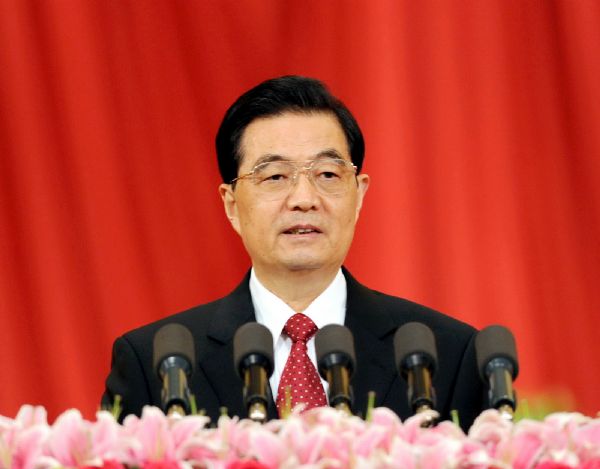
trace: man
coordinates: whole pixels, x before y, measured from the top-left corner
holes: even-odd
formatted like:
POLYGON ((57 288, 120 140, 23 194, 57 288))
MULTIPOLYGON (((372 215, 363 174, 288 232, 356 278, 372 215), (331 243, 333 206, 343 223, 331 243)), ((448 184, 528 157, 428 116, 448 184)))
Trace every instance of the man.
MULTIPOLYGON (((237 329, 246 322, 257 321, 270 329, 275 341, 275 369, 270 381, 273 400, 268 407, 269 418, 276 418, 287 386, 294 380, 291 362, 306 356, 314 363, 314 331, 330 323, 344 324, 353 332, 356 351, 356 370, 351 382, 354 394, 354 411, 365 415, 368 391, 375 391, 376 406, 388 406, 402 418, 410 416, 406 384, 398 374, 394 363, 393 336, 398 327, 410 321, 425 323, 435 334, 439 358, 438 368, 433 382, 437 395, 437 407, 443 418, 448 418, 452 409, 457 409, 462 427, 467 429, 483 407, 483 389, 478 377, 473 343, 476 330, 465 324, 422 306, 368 289, 356 281, 342 265, 352 241, 354 230, 369 183, 369 176, 360 173, 364 155, 364 142, 359 126, 346 107, 317 80, 295 76, 287 76, 266 81, 245 93, 227 111, 216 138, 219 167, 224 182, 219 188, 226 213, 234 230, 239 234, 252 261, 252 270, 231 294, 210 304, 197 307, 127 333, 114 343, 111 374, 107 378, 103 404, 109 404, 117 394, 121 396, 124 413, 140 413, 144 404, 160 405, 160 383, 152 367, 152 339, 157 329, 170 322, 181 323, 190 329, 195 339, 197 365, 189 385, 198 403, 214 420, 224 406, 231 415, 247 416, 242 399, 242 384, 233 367, 232 340, 237 329), (295 320, 312 329, 306 338, 298 341, 288 327, 295 320)), ((296 386, 291 386, 293 402, 305 402, 309 405, 326 405, 323 390, 328 385, 317 378, 312 364, 307 360, 302 366, 311 374, 305 381, 311 386, 309 403, 296 386)))

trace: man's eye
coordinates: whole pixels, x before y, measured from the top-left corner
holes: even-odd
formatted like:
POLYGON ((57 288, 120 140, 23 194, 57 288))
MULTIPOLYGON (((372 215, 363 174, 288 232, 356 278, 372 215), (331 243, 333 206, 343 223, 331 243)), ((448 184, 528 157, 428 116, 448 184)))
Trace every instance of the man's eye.
POLYGON ((277 173, 273 174, 265 174, 260 177, 260 181, 263 182, 273 182, 282 181, 286 179, 286 175, 280 173, 277 173))
POLYGON ((331 171, 322 171, 318 173, 317 177, 321 179, 336 179, 340 177, 340 175, 335 172, 331 171))

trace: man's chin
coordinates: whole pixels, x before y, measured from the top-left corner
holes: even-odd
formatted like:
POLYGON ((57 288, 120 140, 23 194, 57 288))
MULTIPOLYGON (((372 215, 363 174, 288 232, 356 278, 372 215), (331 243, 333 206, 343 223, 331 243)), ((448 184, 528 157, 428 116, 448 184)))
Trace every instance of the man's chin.
POLYGON ((295 272, 306 271, 308 272, 318 270, 324 267, 325 264, 322 259, 317 258, 309 256, 304 257, 298 257, 291 259, 284 260, 283 264, 288 271, 295 272))
POLYGON ((291 264, 293 265, 288 265, 286 266, 289 272, 300 272, 304 271, 307 272, 311 272, 319 270, 320 266, 313 264, 291 264))

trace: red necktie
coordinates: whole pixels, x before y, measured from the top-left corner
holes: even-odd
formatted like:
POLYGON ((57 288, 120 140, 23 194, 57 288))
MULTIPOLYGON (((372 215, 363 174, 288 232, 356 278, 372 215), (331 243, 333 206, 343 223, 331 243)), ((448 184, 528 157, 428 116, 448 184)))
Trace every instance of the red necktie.
POLYGON ((305 403, 305 410, 316 407, 327 405, 325 393, 317 371, 307 353, 307 342, 316 332, 318 328, 310 318, 300 313, 296 313, 286 323, 282 331, 292 340, 292 348, 281 377, 278 389, 277 408, 281 417, 285 404, 285 390, 288 385, 291 390, 291 405, 292 409, 299 403, 305 403))

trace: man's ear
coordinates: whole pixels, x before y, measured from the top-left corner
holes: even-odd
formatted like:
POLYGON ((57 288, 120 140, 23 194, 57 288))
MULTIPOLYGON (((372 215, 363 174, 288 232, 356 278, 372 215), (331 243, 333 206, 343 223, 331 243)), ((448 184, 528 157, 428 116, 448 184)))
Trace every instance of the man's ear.
POLYGON ((219 187, 219 192, 221 197, 223 201, 225 212, 234 230, 240 235, 240 227, 237 206, 237 202, 235 198, 235 194, 231 185, 232 184, 221 184, 219 187))
POLYGON ((370 182, 370 177, 366 174, 359 174, 357 177, 357 194, 356 215, 356 219, 358 219, 360 211, 362 207, 363 201, 369 186, 370 182))

